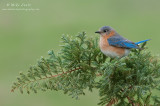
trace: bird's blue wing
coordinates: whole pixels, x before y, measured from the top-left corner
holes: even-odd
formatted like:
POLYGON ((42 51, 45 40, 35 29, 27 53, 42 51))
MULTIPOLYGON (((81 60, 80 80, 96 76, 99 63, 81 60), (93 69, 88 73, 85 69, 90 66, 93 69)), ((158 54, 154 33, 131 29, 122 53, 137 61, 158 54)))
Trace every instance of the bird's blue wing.
POLYGON ((125 48, 129 49, 133 48, 138 49, 139 47, 133 42, 126 39, 119 35, 115 36, 113 36, 109 38, 108 37, 108 41, 109 45, 117 47, 125 48))

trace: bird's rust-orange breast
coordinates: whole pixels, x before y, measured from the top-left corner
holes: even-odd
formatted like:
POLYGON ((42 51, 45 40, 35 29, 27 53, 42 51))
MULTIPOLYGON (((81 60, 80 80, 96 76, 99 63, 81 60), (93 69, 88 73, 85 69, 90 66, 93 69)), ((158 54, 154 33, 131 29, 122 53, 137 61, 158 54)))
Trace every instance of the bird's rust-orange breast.
POLYGON ((100 40, 100 44, 99 42, 101 50, 104 51, 114 52, 115 53, 119 56, 123 56, 125 53, 125 49, 123 48, 118 47, 110 46, 108 42, 108 38, 109 38, 114 35, 114 31, 112 31, 109 35, 105 35, 101 36, 100 40))

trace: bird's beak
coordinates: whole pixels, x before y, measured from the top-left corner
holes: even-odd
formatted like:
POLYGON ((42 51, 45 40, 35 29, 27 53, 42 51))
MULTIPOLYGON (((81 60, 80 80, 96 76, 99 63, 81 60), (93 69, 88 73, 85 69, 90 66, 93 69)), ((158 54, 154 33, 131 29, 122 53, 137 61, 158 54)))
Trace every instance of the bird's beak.
POLYGON ((100 31, 96 31, 95 33, 102 33, 100 31))

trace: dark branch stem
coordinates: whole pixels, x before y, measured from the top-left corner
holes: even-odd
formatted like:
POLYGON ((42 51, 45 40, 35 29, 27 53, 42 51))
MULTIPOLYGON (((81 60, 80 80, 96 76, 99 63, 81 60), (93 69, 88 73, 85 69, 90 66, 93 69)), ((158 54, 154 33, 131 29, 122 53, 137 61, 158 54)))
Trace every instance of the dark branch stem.
MULTIPOLYGON (((134 105, 133 100, 131 100, 129 96, 126 96, 128 100, 129 103, 133 105, 131 106, 135 106, 135 103, 134 105)), ((130 87, 127 88, 130 89, 134 86, 130 86, 130 87)), ((122 89, 121 91, 123 92, 125 90, 122 89)))
POLYGON ((97 78, 99 76, 102 76, 102 74, 98 73, 100 74, 96 74, 97 78))
POLYGON ((130 104, 132 104, 132 106, 135 106, 132 100, 127 96, 127 98, 130 104))

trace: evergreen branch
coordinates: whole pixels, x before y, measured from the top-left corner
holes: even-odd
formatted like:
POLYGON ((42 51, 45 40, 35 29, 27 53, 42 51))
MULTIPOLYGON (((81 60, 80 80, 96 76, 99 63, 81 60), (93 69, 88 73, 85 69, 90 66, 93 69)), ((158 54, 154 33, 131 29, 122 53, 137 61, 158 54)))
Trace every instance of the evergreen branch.
POLYGON ((88 88, 90 92, 91 90, 97 88, 95 89, 99 90, 100 101, 99 105, 104 105, 109 106, 113 105, 122 106, 133 105, 131 106, 142 105, 150 105, 151 97, 153 97, 154 103, 159 105, 160 103, 159 97, 154 96, 150 91, 156 88, 160 91, 158 88, 160 85, 159 81, 160 73, 160 61, 159 57, 152 56, 150 52, 146 50, 146 43, 142 44, 143 50, 139 50, 133 49, 129 56, 120 59, 116 58, 114 59, 110 59, 103 54, 101 52, 99 48, 98 42, 98 38, 93 37, 87 39, 85 31, 73 37, 69 36, 62 36, 62 44, 60 52, 56 56, 52 50, 48 52, 49 58, 41 58, 37 63, 37 65, 30 67, 27 74, 20 73, 20 75, 17 79, 17 81, 13 83, 11 91, 13 93, 15 89, 19 89, 22 94, 25 88, 28 94, 31 91, 37 93, 37 90, 43 90, 41 91, 52 90, 60 90, 64 91, 64 94, 68 94, 74 98, 78 99, 78 96, 86 94, 83 91, 88 88), (79 69, 81 71, 75 71, 79 69))
MULTIPOLYGON (((42 80, 50 79, 51 78, 60 76, 66 74, 70 73, 77 70, 82 69, 79 67, 74 69, 61 73, 62 74, 52 75, 48 77, 48 76, 44 78, 41 78, 36 80, 30 81, 26 83, 21 84, 23 85, 27 85, 23 87, 23 86, 21 87, 25 88, 29 83, 36 82, 42 80)), ((11 92, 14 92, 14 90, 20 87, 22 85, 18 85, 20 86, 16 86, 18 87, 14 89, 11 89, 11 92)))

